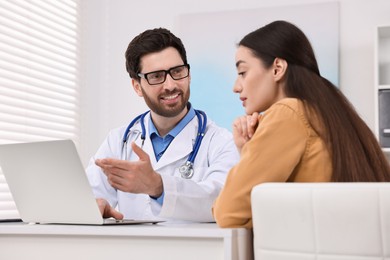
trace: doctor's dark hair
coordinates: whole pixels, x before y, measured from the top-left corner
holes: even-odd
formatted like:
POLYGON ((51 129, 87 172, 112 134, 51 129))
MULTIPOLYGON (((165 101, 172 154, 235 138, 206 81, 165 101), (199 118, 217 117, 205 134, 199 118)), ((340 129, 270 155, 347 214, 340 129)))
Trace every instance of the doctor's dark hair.
POLYGON ((313 49, 305 34, 297 26, 285 21, 275 21, 248 34, 237 45, 249 48, 255 57, 259 58, 266 68, 270 68, 276 58, 285 59, 288 65, 285 76, 285 93, 287 97, 297 98, 304 103, 306 113, 312 126, 324 141, 331 157, 332 165, 332 181, 343 182, 369 182, 390 181, 390 166, 373 133, 361 118, 347 99, 338 88, 329 81, 321 76, 319 70, 313 49), (320 125, 315 124, 316 118, 320 120, 320 125))
POLYGON ((164 28, 157 28, 153 29, 147 30, 135 37, 129 44, 127 49, 125 53, 126 63, 126 69, 132 79, 139 80, 140 78, 138 75, 142 69, 140 63, 142 57, 147 54, 161 51, 169 47, 175 48, 179 53, 184 63, 187 64, 186 50, 181 40, 168 30, 164 28))

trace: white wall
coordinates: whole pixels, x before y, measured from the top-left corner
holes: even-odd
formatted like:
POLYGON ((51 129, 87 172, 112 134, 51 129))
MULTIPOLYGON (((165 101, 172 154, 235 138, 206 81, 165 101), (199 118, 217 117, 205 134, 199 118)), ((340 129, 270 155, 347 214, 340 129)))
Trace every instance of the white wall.
MULTIPOLYGON (((327 2, 323 0, 212 0, 167 0, 163 1, 155 0, 138 1, 130 0, 81 0, 82 4, 83 35, 83 55, 84 65, 82 73, 82 131, 80 152, 84 163, 92 156, 110 129, 128 123, 134 116, 147 109, 142 99, 136 96, 132 88, 130 79, 125 69, 125 62, 124 53, 130 40, 144 30, 157 27, 165 27, 175 32, 175 22, 179 15, 190 13, 210 12, 247 9, 276 6, 327 2)), ((390 0, 339 0, 340 10, 340 88, 349 99, 369 126, 374 130, 374 33, 377 25, 390 25, 390 0)))

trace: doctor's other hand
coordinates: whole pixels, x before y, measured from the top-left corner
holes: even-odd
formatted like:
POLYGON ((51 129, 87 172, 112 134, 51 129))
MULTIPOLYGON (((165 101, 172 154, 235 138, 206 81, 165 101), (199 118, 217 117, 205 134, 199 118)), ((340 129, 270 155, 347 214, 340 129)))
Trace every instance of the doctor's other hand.
POLYGON ((247 143, 252 137, 258 125, 259 118, 259 114, 260 113, 256 112, 251 115, 246 115, 236 118, 233 123, 233 136, 235 144, 239 152, 241 153, 241 150, 245 143, 247 143))
POLYGON ((108 181, 113 188, 126 192, 147 194, 152 197, 160 197, 163 192, 163 185, 161 176, 153 170, 150 160, 149 155, 133 142, 131 145, 133 150, 139 158, 139 160, 130 162, 130 161, 114 159, 113 158, 97 159, 95 162, 103 171, 107 177, 108 181))
POLYGON ((96 201, 98 205, 100 211, 104 219, 105 218, 109 218, 111 217, 116 219, 119 220, 123 219, 123 214, 114 209, 106 200, 101 198, 97 198, 96 201))

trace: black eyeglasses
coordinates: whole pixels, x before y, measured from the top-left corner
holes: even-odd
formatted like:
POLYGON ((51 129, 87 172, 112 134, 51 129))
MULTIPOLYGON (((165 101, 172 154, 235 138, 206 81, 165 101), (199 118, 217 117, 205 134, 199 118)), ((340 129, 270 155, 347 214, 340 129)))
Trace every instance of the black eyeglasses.
POLYGON ((147 73, 138 73, 138 76, 142 78, 146 79, 149 85, 155 85, 165 83, 166 79, 168 73, 174 80, 179 80, 188 77, 190 68, 189 64, 184 64, 186 65, 182 65, 171 68, 167 70, 163 70, 155 71, 147 73))

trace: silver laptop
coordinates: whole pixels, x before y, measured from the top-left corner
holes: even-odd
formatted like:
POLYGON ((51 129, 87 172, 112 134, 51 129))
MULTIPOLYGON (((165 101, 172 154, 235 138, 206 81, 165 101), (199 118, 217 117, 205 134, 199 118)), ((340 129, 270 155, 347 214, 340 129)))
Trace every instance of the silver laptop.
POLYGON ((101 215, 85 172, 75 146, 71 140, 57 140, 51 141, 0 145, 0 166, 5 177, 21 218, 25 222, 42 223, 65 224, 80 224, 103 225, 156 223, 161 221, 149 220, 124 220, 118 221, 114 219, 104 219, 101 215))

